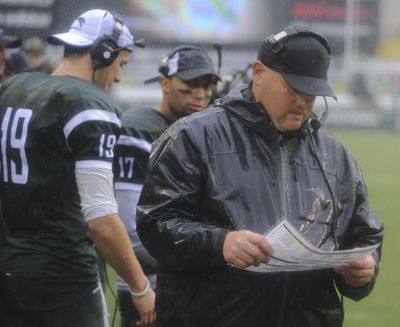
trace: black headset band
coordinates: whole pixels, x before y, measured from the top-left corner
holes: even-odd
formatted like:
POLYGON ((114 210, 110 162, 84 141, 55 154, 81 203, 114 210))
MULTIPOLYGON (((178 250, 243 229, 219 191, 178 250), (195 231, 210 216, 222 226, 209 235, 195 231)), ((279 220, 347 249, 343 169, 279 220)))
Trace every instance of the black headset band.
POLYGON ((201 50, 198 46, 190 45, 181 45, 183 46, 179 46, 172 51, 172 52, 167 55, 168 58, 172 58, 175 54, 181 51, 192 50, 201 50))
POLYGON ((117 14, 116 13, 112 13, 113 18, 114 20, 114 24, 111 36, 115 41, 117 43, 122 33, 124 23, 123 22, 122 18, 117 14))
POLYGON ((287 27, 283 30, 277 33, 272 34, 265 39, 265 41, 275 55, 281 52, 284 47, 287 40, 295 35, 299 35, 310 36, 318 40, 324 47, 327 51, 330 56, 331 52, 330 47, 326 38, 306 26, 298 25, 292 25, 287 27))

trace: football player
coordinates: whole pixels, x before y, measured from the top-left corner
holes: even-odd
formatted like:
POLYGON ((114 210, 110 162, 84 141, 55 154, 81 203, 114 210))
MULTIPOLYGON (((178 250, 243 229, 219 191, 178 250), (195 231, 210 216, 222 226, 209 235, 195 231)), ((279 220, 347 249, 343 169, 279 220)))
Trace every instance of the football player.
POLYGON ((155 319, 154 303, 155 295, 131 247, 127 233, 117 213, 118 209, 114 196, 112 165, 115 145, 119 136, 121 122, 117 115, 118 105, 105 91, 111 84, 120 80, 122 67, 126 64, 135 44, 134 38, 118 16, 106 10, 88 10, 76 19, 68 32, 48 36, 48 42, 55 45, 64 45, 64 58, 51 76, 41 73, 21 73, 7 80, 0 89, 1 167, 1 199, 4 218, 7 226, 5 245, 0 257, 4 263, 0 293, 4 295, 6 306, 2 315, 1 326, 74 326, 89 327, 108 326, 104 297, 100 284, 94 244, 106 261, 127 281, 132 300, 140 314, 138 325, 150 323, 155 319))
MULTIPOLYGON (((190 45, 183 45, 174 49, 164 57, 159 67, 160 76, 149 79, 144 83, 159 82, 163 94, 160 105, 157 109, 149 107, 127 109, 122 116, 122 128, 121 135, 117 143, 114 164, 114 169, 116 196, 120 215, 126 226, 136 253, 141 265, 151 282, 151 287, 156 288, 156 276, 157 264, 141 243, 136 232, 135 213, 136 206, 145 177, 151 144, 175 121, 180 118, 205 109, 211 101, 216 84, 220 78, 214 69, 212 60, 204 49, 190 45)), ((121 316, 121 327, 127 327, 137 320, 138 312, 130 304, 129 285, 118 275, 117 282, 119 305, 121 316)))

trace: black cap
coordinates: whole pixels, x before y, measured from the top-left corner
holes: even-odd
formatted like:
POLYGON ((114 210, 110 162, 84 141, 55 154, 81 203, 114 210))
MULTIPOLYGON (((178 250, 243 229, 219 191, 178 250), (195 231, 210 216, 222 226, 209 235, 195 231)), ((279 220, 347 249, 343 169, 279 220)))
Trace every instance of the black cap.
POLYGON ((5 34, 3 30, 0 27, 0 47, 7 48, 16 48, 21 46, 22 45, 22 41, 20 38, 13 36, 5 34))
POLYGON ((335 94, 327 82, 327 76, 330 60, 330 50, 328 41, 322 35, 315 32, 308 27, 303 25, 290 25, 281 31, 270 36, 265 39, 259 50, 257 58, 265 65, 270 68, 281 73, 286 82, 295 89, 305 94, 317 96, 328 96, 337 99, 335 94))
POLYGON ((6 63, 6 69, 8 73, 10 75, 19 73, 27 71, 31 68, 31 66, 28 55, 23 51, 19 50, 18 51, 11 53, 9 57, 7 58, 6 63))
MULTIPOLYGON (((217 81, 221 80, 219 75, 215 72, 211 58, 207 54, 207 53, 198 47, 194 46, 181 46, 174 49, 171 53, 164 57, 159 67, 159 72, 165 77, 177 76, 184 81, 189 81, 200 77, 209 75, 213 78, 213 82, 217 83, 217 81)), ((158 76, 147 80, 143 83, 147 84, 159 81, 160 76, 158 76)))

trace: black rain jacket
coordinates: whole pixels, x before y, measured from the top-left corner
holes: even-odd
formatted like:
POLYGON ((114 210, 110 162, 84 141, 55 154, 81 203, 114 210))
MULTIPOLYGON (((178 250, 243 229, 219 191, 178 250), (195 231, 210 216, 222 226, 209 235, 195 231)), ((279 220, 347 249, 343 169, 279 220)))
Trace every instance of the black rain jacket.
MULTIPOLYGON (((176 122, 154 143, 147 178, 142 191, 137 211, 138 233, 144 245, 160 264, 158 276, 156 302, 158 326, 212 327, 239 326, 255 327, 284 326, 289 327, 342 326, 343 320, 342 304, 335 289, 335 285, 341 294, 356 300, 366 297, 373 288, 376 276, 370 283, 362 287, 350 287, 332 270, 261 274, 233 268, 226 263, 223 257, 223 242, 228 231, 245 229, 263 234, 282 219, 287 219, 309 242, 323 250, 335 250, 335 239, 339 250, 380 243, 383 237, 383 225, 369 208, 366 186, 358 163, 349 151, 331 135, 321 129, 318 120, 312 119, 296 132, 282 135, 277 132, 261 104, 254 101, 249 85, 233 89, 228 96, 219 100, 215 106, 176 122)), ((375 254, 377 269, 380 256, 380 246, 375 254)))

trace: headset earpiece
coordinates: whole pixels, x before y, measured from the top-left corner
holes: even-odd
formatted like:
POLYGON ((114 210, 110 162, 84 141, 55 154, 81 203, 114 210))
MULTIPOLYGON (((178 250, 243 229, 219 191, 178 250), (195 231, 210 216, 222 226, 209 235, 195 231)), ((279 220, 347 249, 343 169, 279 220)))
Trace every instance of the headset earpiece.
POLYGON ((112 64, 118 56, 119 48, 117 43, 120 36, 122 34, 123 22, 121 18, 115 14, 113 14, 114 21, 114 25, 113 30, 111 35, 100 36, 99 38, 95 40, 91 47, 90 52, 91 57, 93 64, 95 70, 106 67, 112 64))
POLYGON ((115 41, 108 37, 101 37, 96 40, 93 44, 90 51, 93 64, 96 69, 104 68, 110 65, 114 62, 118 55, 118 47, 115 41))

